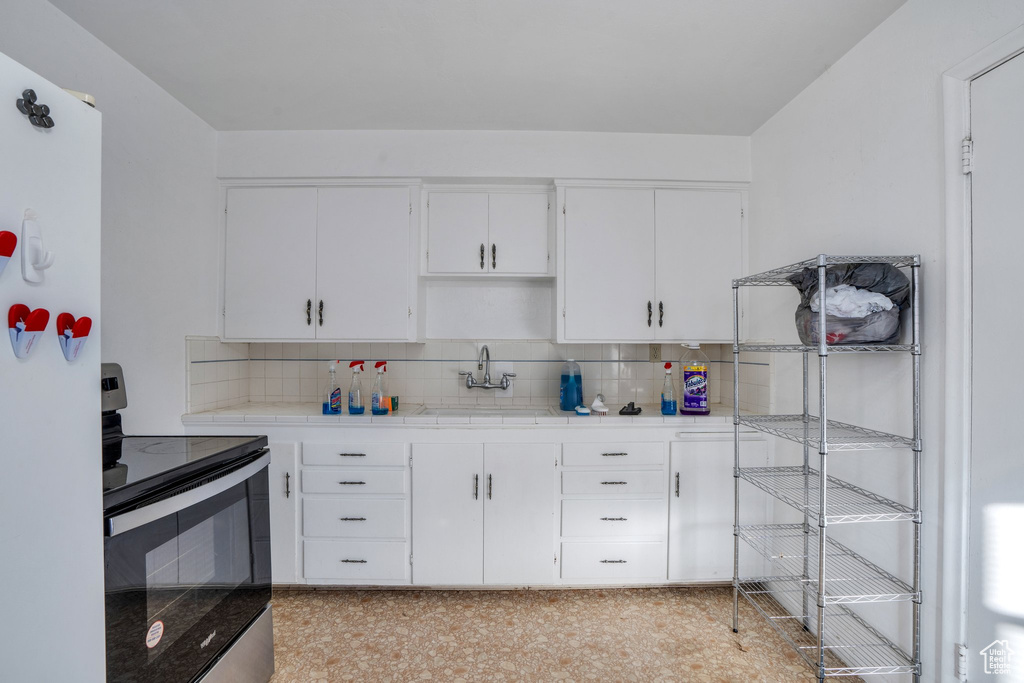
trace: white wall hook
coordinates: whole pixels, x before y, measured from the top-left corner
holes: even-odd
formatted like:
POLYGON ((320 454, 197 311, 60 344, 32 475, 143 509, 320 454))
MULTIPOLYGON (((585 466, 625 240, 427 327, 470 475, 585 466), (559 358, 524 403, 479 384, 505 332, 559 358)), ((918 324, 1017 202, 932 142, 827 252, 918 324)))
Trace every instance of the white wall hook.
POLYGON ((34 283, 42 283, 44 275, 43 271, 53 265, 55 254, 45 249, 37 220, 38 216, 32 209, 26 209, 22 226, 22 267, 24 280, 34 283))

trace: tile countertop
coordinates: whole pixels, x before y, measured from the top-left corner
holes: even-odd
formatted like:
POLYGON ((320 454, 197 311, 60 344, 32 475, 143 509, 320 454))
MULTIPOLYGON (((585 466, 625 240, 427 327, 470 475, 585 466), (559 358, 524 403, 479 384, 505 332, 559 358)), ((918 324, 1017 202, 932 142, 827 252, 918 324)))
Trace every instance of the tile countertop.
POLYGON ((659 425, 732 424, 733 408, 714 403, 709 416, 662 416, 658 405, 643 405, 640 416, 621 416, 615 411, 606 416, 579 416, 567 414, 531 416, 502 416, 486 415, 440 416, 415 415, 421 405, 401 406, 399 410, 386 416, 358 415, 323 415, 321 403, 262 402, 244 404, 203 412, 182 415, 183 424, 206 423, 277 423, 296 424, 300 423, 358 425, 362 424, 431 426, 436 425, 589 425, 607 424, 620 426, 630 424, 655 426, 659 425))

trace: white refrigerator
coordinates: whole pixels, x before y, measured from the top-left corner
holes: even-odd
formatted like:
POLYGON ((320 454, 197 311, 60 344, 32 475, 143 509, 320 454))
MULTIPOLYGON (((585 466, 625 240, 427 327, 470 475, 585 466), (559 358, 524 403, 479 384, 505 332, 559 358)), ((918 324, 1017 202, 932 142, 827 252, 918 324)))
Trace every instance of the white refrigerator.
MULTIPOLYGON (((0 676, 3 680, 100 682, 105 676, 100 400, 100 255, 101 113, 0 53, 0 265, 0 304, 9 328, 0 343, 0 633, 0 676), (80 354, 70 362, 64 354, 57 324, 60 314, 93 320, 88 335, 73 340, 80 354), (37 106, 47 105, 53 128, 36 127, 17 105, 27 88, 35 92, 37 106), (36 235, 22 235, 27 209, 35 212, 36 235), (50 312, 41 335, 31 334, 44 317, 39 308, 50 312)), ((64 316, 61 324, 82 333, 88 325, 64 316)))

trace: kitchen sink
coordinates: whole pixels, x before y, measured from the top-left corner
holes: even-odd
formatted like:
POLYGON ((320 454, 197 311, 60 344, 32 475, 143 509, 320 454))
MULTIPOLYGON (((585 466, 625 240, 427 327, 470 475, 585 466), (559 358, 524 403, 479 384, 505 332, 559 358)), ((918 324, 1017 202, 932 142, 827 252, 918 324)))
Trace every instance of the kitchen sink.
POLYGON ((559 414, 550 406, 533 408, 525 407, 464 406, 421 406, 412 415, 446 417, 522 417, 555 416, 559 414))

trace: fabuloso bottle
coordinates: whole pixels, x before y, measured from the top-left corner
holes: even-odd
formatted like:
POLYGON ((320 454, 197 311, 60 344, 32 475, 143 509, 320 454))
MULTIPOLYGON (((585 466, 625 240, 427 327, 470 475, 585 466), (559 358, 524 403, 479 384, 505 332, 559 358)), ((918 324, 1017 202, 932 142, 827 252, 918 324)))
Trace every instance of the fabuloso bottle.
POLYGON ((687 344, 680 362, 682 369, 682 404, 679 409, 681 414, 694 415, 708 415, 710 411, 707 398, 709 361, 706 355, 700 351, 699 344, 687 344))
POLYGON ((350 364, 353 374, 348 399, 348 406, 349 414, 354 415, 359 415, 363 414, 365 409, 361 393, 361 387, 358 375, 362 372, 364 361, 352 361, 350 364))

